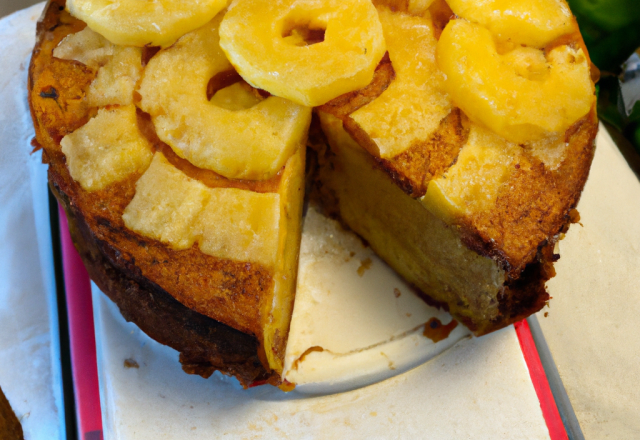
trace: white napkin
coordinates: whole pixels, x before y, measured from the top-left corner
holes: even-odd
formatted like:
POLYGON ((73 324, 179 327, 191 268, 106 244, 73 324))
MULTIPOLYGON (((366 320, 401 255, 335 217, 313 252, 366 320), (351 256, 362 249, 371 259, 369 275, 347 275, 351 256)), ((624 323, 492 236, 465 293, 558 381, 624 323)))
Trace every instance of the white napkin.
POLYGON ((34 134, 26 97, 27 73, 30 55, 35 41, 35 26, 44 4, 40 4, 0 19, 0 100, 0 385, 21 422, 27 440, 45 440, 66 438, 63 415, 58 326, 47 202, 47 191, 39 155, 30 155, 32 148, 30 142, 34 134), (40 204, 34 211, 34 203, 40 204))

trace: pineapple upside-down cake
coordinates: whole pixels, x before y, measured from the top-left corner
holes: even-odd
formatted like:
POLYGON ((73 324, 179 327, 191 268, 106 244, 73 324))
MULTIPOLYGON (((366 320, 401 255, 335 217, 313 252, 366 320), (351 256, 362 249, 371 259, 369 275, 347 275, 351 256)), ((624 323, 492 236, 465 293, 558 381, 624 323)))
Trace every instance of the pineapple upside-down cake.
POLYGON ((120 307, 121 313, 153 338, 178 350, 184 370, 207 377, 216 370, 236 376, 244 386, 263 381, 279 386, 295 294, 303 205, 308 200, 358 234, 428 302, 443 307, 478 336, 494 331, 541 309, 549 298, 544 282, 553 276, 554 246, 577 216, 575 211, 593 156, 597 124, 592 67, 576 23, 564 0, 489 0, 281 0, 200 0, 187 6, 181 1, 50 0, 40 23, 29 74, 29 97, 38 145, 49 168, 49 185, 67 213, 72 237, 94 282, 120 307))

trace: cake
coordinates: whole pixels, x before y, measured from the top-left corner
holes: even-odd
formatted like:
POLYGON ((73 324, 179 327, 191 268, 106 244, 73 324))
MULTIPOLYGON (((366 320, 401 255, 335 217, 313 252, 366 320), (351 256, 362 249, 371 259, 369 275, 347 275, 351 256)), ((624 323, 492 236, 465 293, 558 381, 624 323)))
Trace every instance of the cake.
POLYGON ((206 0, 188 12, 168 0, 162 13, 151 7, 123 1, 121 8, 106 8, 101 0, 50 0, 40 22, 29 74, 29 99, 36 132, 35 144, 49 165, 49 185, 67 213, 72 237, 94 282, 119 306, 123 316, 158 341, 179 351, 184 371, 207 377, 216 370, 235 376, 245 386, 265 382, 282 386, 282 365, 294 300, 303 206, 305 196, 358 234, 429 302, 442 307, 478 335, 494 331, 541 309, 549 298, 543 283, 553 275, 554 246, 571 223, 592 159, 597 122, 589 59, 574 19, 564 1, 512 2, 512 16, 494 2, 481 7, 465 0, 283 2, 206 0))
POLYGON ((22 427, 19 421, 14 413, 1 388, 0 389, 0 438, 7 440, 22 440, 24 439, 22 427))

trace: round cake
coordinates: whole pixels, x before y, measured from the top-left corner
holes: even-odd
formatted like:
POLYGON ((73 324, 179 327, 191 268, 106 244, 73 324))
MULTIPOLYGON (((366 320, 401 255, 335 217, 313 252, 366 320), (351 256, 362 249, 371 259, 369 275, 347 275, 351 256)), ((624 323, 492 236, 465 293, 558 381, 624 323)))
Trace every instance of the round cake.
POLYGON ((281 376, 295 294, 303 208, 308 201, 355 232, 429 303, 443 307, 478 336, 502 328, 541 309, 549 299, 544 283, 554 275, 555 245, 578 218, 575 210, 592 161, 597 124, 593 69, 576 23, 564 0, 474 2, 469 0, 399 1, 307 1, 207 0, 186 11, 177 0, 161 0, 161 6, 125 0, 110 8, 99 0, 50 0, 40 21, 29 73, 29 100, 36 133, 35 143, 49 167, 49 185, 68 215, 71 234, 92 279, 119 307, 124 316, 157 341, 178 350, 184 371, 207 377, 217 370, 236 377, 244 387, 264 382, 290 389, 281 376))

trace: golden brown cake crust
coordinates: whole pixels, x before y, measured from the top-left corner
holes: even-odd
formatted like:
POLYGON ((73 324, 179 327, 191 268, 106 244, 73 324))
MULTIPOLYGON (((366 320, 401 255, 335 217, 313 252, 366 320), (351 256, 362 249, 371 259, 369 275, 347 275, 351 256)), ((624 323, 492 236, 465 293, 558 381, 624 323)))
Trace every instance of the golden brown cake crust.
POLYGON ((0 389, 0 437, 4 440, 22 440, 24 439, 22 427, 19 421, 13 411, 1 388, 0 389))
POLYGON ((124 318, 134 323, 152 338, 179 351, 183 369, 188 373, 208 377, 216 370, 236 377, 245 388, 255 382, 270 380, 270 375, 263 367, 257 354, 259 344, 256 338, 194 311, 177 301, 163 289, 142 276, 136 266, 131 264, 113 244, 98 239, 91 229, 84 216, 69 200, 52 179, 51 187, 56 197, 65 208, 72 238, 92 279, 108 297, 117 304, 124 318))
POLYGON ((467 246, 482 255, 489 256, 501 262, 511 278, 516 279, 528 263, 536 262, 542 248, 556 244, 549 239, 556 236, 571 223, 570 212, 575 209, 586 181, 595 151, 595 139, 598 127, 596 112, 594 107, 587 116, 574 124, 565 134, 565 141, 568 145, 565 158, 556 170, 550 170, 538 159, 530 155, 524 155, 509 179, 499 191, 495 209, 483 212, 461 222, 463 229, 463 240, 467 246))

